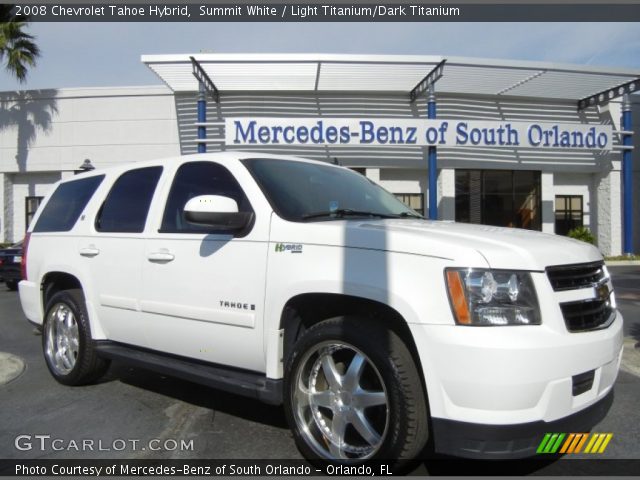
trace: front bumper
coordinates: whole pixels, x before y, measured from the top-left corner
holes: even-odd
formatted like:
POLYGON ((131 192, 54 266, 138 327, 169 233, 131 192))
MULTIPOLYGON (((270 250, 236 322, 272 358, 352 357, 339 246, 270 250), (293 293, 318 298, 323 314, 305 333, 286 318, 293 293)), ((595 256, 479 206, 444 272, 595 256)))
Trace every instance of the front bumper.
POLYGON ((538 448, 546 433, 577 433, 588 432, 604 418, 609 410, 613 401, 613 390, 604 397, 589 407, 565 418, 550 422, 540 421, 514 425, 495 425, 477 424, 434 418, 432 424, 435 451, 440 454, 476 459, 484 459, 489 460, 525 458, 535 455, 538 448))
MULTIPOLYGON (((472 457, 488 457, 503 458, 526 456, 533 453, 531 443, 540 442, 539 432, 573 417, 581 419, 580 412, 591 412, 589 407, 606 403, 602 401, 610 393, 618 373, 622 354, 622 316, 618 311, 615 321, 606 329, 577 333, 569 333, 551 322, 537 326, 491 327, 469 327, 449 325, 410 325, 420 357, 434 429, 434 440, 437 451, 472 457), (522 435, 521 430, 530 434, 522 435)), ((590 429, 591 419, 577 422, 590 429)))

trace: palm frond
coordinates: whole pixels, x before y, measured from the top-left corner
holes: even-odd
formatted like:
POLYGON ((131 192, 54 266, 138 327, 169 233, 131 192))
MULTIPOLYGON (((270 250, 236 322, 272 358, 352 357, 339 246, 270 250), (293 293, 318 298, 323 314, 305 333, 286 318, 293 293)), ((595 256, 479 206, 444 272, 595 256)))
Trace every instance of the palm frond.
POLYGON ((23 30, 28 26, 29 21, 29 17, 15 17, 12 4, 0 4, 0 61, 4 62, 6 70, 11 73, 21 82, 25 82, 28 71, 28 67, 32 67, 36 65, 36 60, 40 55, 40 50, 35 41, 35 37, 23 30))

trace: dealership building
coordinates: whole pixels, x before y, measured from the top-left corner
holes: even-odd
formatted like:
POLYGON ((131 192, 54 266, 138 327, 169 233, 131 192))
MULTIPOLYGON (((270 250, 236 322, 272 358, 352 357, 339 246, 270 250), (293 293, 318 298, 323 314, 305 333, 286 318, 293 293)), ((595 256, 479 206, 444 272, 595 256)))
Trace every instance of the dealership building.
POLYGON ((429 218, 524 228, 566 235, 573 227, 588 226, 606 256, 640 251, 640 210, 640 167, 637 160, 638 137, 631 126, 640 124, 640 70, 533 62, 452 57, 294 54, 196 54, 143 56, 141 61, 159 77, 156 85, 143 87, 69 88, 0 92, 0 241, 9 242, 21 239, 38 205, 56 181, 82 172, 83 163, 99 168, 121 163, 202 152, 240 150, 295 155, 339 164, 356 169, 429 218))

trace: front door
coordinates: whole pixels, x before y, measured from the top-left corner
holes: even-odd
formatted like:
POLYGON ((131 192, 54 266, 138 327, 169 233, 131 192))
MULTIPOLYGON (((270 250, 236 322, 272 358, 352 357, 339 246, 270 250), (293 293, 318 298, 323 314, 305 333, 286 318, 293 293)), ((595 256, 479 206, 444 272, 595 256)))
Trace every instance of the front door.
POLYGON ((238 183, 227 168, 217 163, 208 161, 187 162, 178 168, 168 195, 159 231, 146 241, 142 271, 142 291, 140 304, 150 348, 183 356, 264 372, 264 361, 262 315, 264 300, 268 238, 268 228, 251 226, 242 232, 216 231, 186 222, 183 210, 188 200, 198 195, 222 195, 235 199, 240 211, 253 212, 252 206, 238 183))

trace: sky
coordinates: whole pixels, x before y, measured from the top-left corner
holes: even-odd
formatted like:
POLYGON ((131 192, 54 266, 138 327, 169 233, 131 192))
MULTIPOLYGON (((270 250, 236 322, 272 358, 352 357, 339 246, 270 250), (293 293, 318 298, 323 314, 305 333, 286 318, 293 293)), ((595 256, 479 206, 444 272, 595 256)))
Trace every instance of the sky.
POLYGON ((139 59, 144 54, 193 53, 203 52, 224 53, 313 53, 416 54, 545 61, 640 69, 640 23, 38 23, 29 24, 28 32, 35 35, 42 52, 36 68, 32 69, 26 83, 20 84, 0 69, 0 91, 27 89, 102 86, 157 85, 162 83, 139 59))

